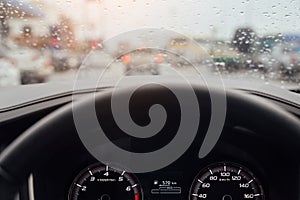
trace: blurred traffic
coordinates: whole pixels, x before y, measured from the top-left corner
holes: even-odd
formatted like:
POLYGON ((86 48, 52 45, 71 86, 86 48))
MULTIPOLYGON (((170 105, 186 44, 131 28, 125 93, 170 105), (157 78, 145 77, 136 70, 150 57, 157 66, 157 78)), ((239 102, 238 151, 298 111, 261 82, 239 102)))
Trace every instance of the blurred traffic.
POLYGON ((166 66, 170 66, 176 69, 190 72, 189 68, 193 68, 195 64, 212 73, 219 72, 225 76, 237 74, 246 77, 250 75, 265 79, 296 83, 300 83, 300 33, 285 33, 258 35, 252 27, 241 27, 236 29, 230 40, 223 40, 216 37, 212 34, 205 37, 199 34, 187 37, 183 36, 172 38, 168 38, 163 49, 157 49, 142 47, 131 51, 130 41, 118 41, 117 48, 113 51, 106 46, 103 38, 87 37, 80 39, 76 36, 78 31, 74 21, 61 13, 56 21, 43 25, 43 35, 35 32, 39 27, 39 23, 47 13, 42 13, 40 9, 28 8, 24 2, 21 7, 19 1, 6 0, 0 2, 1 20, 0 71, 0 86, 39 83, 53 81, 74 79, 77 69, 81 68, 93 75, 95 71, 102 71, 109 67, 115 67, 118 72, 111 76, 124 75, 128 76, 137 75, 159 75, 168 74, 166 66), (198 44, 199 48, 195 48, 190 42, 198 44))

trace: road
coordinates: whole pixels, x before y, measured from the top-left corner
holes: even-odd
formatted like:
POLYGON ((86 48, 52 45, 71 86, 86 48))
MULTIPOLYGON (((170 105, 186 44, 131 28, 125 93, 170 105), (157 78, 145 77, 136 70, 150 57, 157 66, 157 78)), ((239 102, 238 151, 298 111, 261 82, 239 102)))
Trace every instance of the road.
MULTIPOLYGON (((55 73, 49 77, 48 82, 70 81, 81 80, 93 80, 95 81, 108 78, 109 79, 118 80, 125 75, 125 66, 121 63, 116 63, 107 69, 103 68, 98 69, 94 68, 67 70, 69 71, 59 72, 55 73)), ((281 87, 299 87, 300 79, 300 73, 291 78, 284 78, 280 77, 278 73, 268 73, 266 74, 258 70, 245 70, 243 71, 228 72, 224 71, 221 76, 223 79, 238 80, 244 80, 259 81, 263 83, 277 85, 281 87)), ((193 67, 186 66, 188 67, 175 68, 176 72, 183 76, 189 76, 199 74, 193 67)), ((206 68, 200 68, 201 76, 205 76, 214 73, 206 68)), ((168 69, 164 70, 159 71, 164 75, 172 75, 173 71, 168 69)), ((152 74, 149 72, 145 72, 145 74, 152 74)))

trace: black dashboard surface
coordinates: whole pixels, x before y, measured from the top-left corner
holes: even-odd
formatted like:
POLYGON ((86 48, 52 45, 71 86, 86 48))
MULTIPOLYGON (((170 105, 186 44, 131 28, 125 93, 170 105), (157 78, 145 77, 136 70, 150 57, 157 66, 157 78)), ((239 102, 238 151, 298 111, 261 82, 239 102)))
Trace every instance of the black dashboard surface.
MULTIPOLYGON (((180 158, 170 165, 154 172, 142 173, 136 173, 135 175, 143 192, 144 200, 176 200, 189 199, 192 185, 199 172, 208 166, 217 163, 232 163, 244 166, 255 175, 264 190, 264 199, 300 199, 299 168, 299 162, 288 152, 283 150, 268 137, 263 136, 254 130, 251 130, 233 123, 227 118, 221 137, 212 152, 205 157, 200 159, 198 155, 204 136, 199 133, 190 147, 180 158), (176 187, 180 188, 180 194, 156 195, 150 192, 155 187, 154 182, 160 182, 166 181, 176 183, 176 187)), ((68 142, 64 144, 64 148, 48 157, 44 158, 42 162, 35 166, 32 172, 34 193, 35 199, 40 200, 55 199, 60 200, 67 199, 75 177, 84 169, 92 164, 99 163, 85 148, 78 137, 74 137, 68 142)), ((35 109, 29 109, 31 112, 24 112, 28 107, 24 107, 12 110, 7 113, 8 118, 3 120, 0 124, 0 130, 1 148, 3 149, 12 141, 36 122, 50 113, 67 104, 71 101, 70 95, 66 95, 33 105, 35 109)), ((178 116, 175 114, 171 117, 169 125, 165 126, 163 133, 160 138, 151 140, 145 143, 133 140, 126 140, 126 142, 117 144, 130 151, 139 152, 159 148, 168 143, 168 140, 174 136, 169 134, 170 130, 175 129, 178 125, 178 116)), ((272 99, 268 96, 258 95, 266 100, 277 104, 286 110, 297 116, 300 111, 299 106, 272 99)), ((116 140, 118 130, 113 129, 113 124, 107 123, 105 128, 111 134, 112 140, 116 140)), ((199 132, 205 132, 208 126, 208 117, 203 117, 202 125, 200 127, 199 132)), ((114 167, 123 170, 117 163, 109 163, 110 167, 114 167)), ((202 107, 205 112, 208 116, 211 112, 207 107, 202 107)), ((52 149, 46 151, 55 151, 55 145, 52 149)), ((79 94, 80 98, 87 94, 79 94)), ((144 124, 143 120, 137 123, 144 124)), ((25 190, 20 190, 22 194, 25 190)))

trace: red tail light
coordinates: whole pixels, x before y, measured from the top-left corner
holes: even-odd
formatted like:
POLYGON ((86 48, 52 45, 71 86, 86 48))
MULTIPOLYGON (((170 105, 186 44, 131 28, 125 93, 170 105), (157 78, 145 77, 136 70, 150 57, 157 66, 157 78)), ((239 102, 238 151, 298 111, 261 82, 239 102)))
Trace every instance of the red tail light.
POLYGON ((157 54, 155 60, 156 63, 162 63, 164 60, 164 58, 162 54, 157 54))
POLYGON ((131 56, 129 55, 124 55, 122 56, 122 60, 125 64, 129 64, 131 61, 131 56))

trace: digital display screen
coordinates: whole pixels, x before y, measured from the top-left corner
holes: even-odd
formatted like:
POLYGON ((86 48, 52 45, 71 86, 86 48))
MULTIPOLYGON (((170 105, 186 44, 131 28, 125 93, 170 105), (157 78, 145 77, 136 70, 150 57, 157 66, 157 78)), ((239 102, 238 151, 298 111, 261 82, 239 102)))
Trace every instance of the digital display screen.
POLYGON ((150 192, 151 200, 181 200, 182 198, 182 188, 177 181, 169 179, 154 179, 153 181, 152 179, 152 184, 150 188, 150 192))

